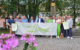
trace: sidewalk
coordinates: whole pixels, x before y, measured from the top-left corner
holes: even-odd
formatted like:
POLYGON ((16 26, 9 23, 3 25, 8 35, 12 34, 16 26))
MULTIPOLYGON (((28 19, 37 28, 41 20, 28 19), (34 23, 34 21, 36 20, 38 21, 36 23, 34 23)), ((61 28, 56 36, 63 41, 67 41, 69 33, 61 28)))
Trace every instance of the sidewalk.
POLYGON ((73 36, 80 36, 80 29, 73 28, 73 36))
MULTIPOLYGON (((65 38, 62 39, 50 38, 43 37, 39 38, 37 36, 36 41, 38 42, 38 46, 37 47, 36 46, 37 50, 80 50, 80 36, 73 36, 74 39, 73 40, 65 38)), ((12 50, 23 50, 23 47, 25 42, 23 41, 18 41, 20 42, 18 47, 17 47, 12 50)))

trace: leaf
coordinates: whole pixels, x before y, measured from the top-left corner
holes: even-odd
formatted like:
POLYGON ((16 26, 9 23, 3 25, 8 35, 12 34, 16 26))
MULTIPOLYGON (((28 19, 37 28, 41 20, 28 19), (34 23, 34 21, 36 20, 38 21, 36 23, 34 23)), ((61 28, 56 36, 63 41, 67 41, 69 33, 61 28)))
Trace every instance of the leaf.
POLYGON ((31 50, 37 50, 35 47, 31 46, 29 46, 31 50))
POLYGON ((34 46, 33 49, 33 50, 37 50, 34 46))
POLYGON ((29 45, 30 49, 34 48, 31 46, 30 46, 29 45))

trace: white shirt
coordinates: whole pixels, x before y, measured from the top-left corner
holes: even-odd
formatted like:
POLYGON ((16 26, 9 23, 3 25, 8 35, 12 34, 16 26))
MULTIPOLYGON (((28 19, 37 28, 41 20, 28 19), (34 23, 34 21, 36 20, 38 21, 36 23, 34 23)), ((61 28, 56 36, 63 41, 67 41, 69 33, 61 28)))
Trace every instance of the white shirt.
POLYGON ((39 18, 39 22, 40 24, 40 20, 39 18))
POLYGON ((31 20, 31 23, 33 23, 33 20, 31 20))
POLYGON ((71 19, 66 20, 69 22, 69 27, 72 28, 73 22, 73 20, 71 19))
POLYGON ((55 23, 55 19, 53 19, 53 23, 55 23))

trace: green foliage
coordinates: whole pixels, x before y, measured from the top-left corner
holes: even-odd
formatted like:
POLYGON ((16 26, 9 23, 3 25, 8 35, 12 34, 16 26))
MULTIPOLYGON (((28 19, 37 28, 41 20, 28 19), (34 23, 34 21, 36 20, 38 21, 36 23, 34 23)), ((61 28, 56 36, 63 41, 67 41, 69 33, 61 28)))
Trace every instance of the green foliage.
POLYGON ((27 16, 28 14, 29 16, 29 20, 32 15, 34 18, 34 20, 39 13, 40 11, 39 4, 40 6, 40 2, 41 3, 45 0, 26 0, 29 2, 25 2, 27 1, 25 0, 22 1, 27 4, 21 4, 19 6, 19 13, 20 13, 27 16))
POLYGON ((79 22, 75 22, 76 25, 79 26, 80 26, 80 23, 79 22))
POLYGON ((11 14, 13 14, 14 11, 17 11, 17 9, 15 5, 10 5, 8 9, 8 13, 11 14))
POLYGON ((40 6, 45 7, 45 11, 48 12, 50 12, 50 7, 51 3, 50 5, 51 1, 52 0, 46 0, 46 2, 45 3, 41 3, 43 4, 40 6))
POLYGON ((27 43, 25 43, 23 50, 29 49, 28 48, 29 44, 27 43))
POLYGON ((31 46, 30 45, 30 49, 33 50, 37 50, 35 47, 31 46))

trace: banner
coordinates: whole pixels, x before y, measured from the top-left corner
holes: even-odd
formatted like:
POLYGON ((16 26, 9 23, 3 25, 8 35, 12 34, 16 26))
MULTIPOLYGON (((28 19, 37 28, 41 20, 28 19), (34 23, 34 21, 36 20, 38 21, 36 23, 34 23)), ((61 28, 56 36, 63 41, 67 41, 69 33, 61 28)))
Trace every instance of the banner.
POLYGON ((12 31, 17 31, 17 24, 15 23, 10 24, 12 25, 12 31))
POLYGON ((65 30, 69 29, 69 23, 67 22, 63 22, 63 26, 65 30))
POLYGON ((57 24, 55 23, 16 23, 18 24, 18 28, 16 32, 16 34, 20 35, 24 34, 28 34, 39 35, 57 35, 57 24))

